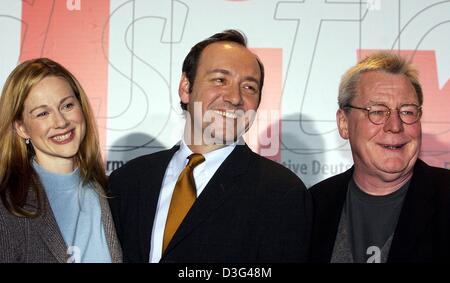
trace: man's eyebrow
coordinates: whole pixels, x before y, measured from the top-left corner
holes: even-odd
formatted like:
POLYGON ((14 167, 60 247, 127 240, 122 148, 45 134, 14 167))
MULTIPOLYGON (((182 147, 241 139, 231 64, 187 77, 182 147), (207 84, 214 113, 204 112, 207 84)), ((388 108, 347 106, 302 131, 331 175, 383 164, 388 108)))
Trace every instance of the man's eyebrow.
POLYGON ((247 81, 251 81, 256 83, 259 84, 260 82, 258 79, 252 76, 246 76, 244 79, 247 81))
POLYGON ((221 73, 226 75, 230 75, 231 73, 231 72, 225 69, 216 68, 216 69, 211 70, 206 73, 208 74, 217 73, 221 73))
MULTIPOLYGON (((231 72, 225 69, 216 68, 216 69, 211 70, 207 72, 207 74, 220 73, 226 75, 230 75, 231 73, 231 72)), ((244 77, 244 80, 249 81, 255 82, 255 83, 259 84, 260 82, 256 77, 252 76, 248 76, 244 77)))

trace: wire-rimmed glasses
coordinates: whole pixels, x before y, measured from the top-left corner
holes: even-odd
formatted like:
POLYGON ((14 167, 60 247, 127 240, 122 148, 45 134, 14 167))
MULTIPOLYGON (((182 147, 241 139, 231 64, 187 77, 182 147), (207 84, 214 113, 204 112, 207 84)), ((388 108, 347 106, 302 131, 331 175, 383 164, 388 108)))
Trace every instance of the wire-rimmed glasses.
POLYGON ((374 124, 379 125, 384 124, 389 118, 392 111, 396 110, 401 121, 406 124, 410 125, 415 123, 420 120, 422 112, 422 107, 414 104, 406 104, 402 105, 398 108, 392 109, 387 106, 383 104, 377 104, 367 107, 358 107, 348 104, 343 108, 352 108, 367 111, 368 117, 370 121, 374 124))

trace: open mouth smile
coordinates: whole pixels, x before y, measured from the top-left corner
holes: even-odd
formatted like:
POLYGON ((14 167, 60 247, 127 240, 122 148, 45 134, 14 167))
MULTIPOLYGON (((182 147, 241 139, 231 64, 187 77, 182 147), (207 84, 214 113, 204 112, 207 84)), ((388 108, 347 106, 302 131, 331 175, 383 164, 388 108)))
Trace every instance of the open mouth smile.
POLYGON ((218 110, 214 110, 214 114, 215 113, 223 117, 233 119, 237 119, 238 117, 238 115, 233 111, 234 112, 226 111, 218 110))
POLYGON ((393 145, 385 144, 381 144, 382 147, 386 149, 392 150, 396 150, 400 149, 404 146, 405 146, 406 143, 402 143, 404 144, 397 144, 393 145))
POLYGON ((73 139, 75 135, 74 129, 66 133, 61 135, 57 135, 50 138, 51 141, 58 144, 64 144, 68 143, 73 140, 73 139))

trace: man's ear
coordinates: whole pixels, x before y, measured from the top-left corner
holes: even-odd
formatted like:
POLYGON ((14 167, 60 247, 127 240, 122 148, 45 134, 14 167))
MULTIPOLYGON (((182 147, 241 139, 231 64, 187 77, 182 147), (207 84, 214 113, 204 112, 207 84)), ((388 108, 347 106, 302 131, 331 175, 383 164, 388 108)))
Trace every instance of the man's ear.
POLYGON ((183 73, 179 84, 179 96, 182 103, 188 104, 189 102, 189 97, 190 91, 189 93, 190 83, 185 73, 183 73))
POLYGON ((342 109, 338 109, 336 113, 336 119, 339 132, 340 136, 344 139, 348 139, 349 137, 348 125, 348 121, 346 112, 342 109))
POLYGON ((21 138, 26 139, 30 138, 30 135, 29 137, 28 132, 23 124, 23 122, 21 121, 15 121, 14 123, 14 127, 16 132, 21 138))

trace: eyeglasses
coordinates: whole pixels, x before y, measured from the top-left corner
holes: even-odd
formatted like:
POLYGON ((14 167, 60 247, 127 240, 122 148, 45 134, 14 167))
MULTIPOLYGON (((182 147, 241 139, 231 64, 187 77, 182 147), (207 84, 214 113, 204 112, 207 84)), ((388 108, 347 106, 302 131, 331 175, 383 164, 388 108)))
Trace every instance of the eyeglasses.
POLYGON ((392 109, 383 104, 379 104, 373 105, 369 107, 357 107, 349 104, 343 107, 346 108, 352 108, 367 111, 368 117, 370 121, 374 124, 379 125, 384 124, 389 118, 392 110, 396 110, 401 121, 406 124, 410 125, 415 123, 420 120, 422 112, 422 107, 414 104, 404 104, 398 108, 392 109))

